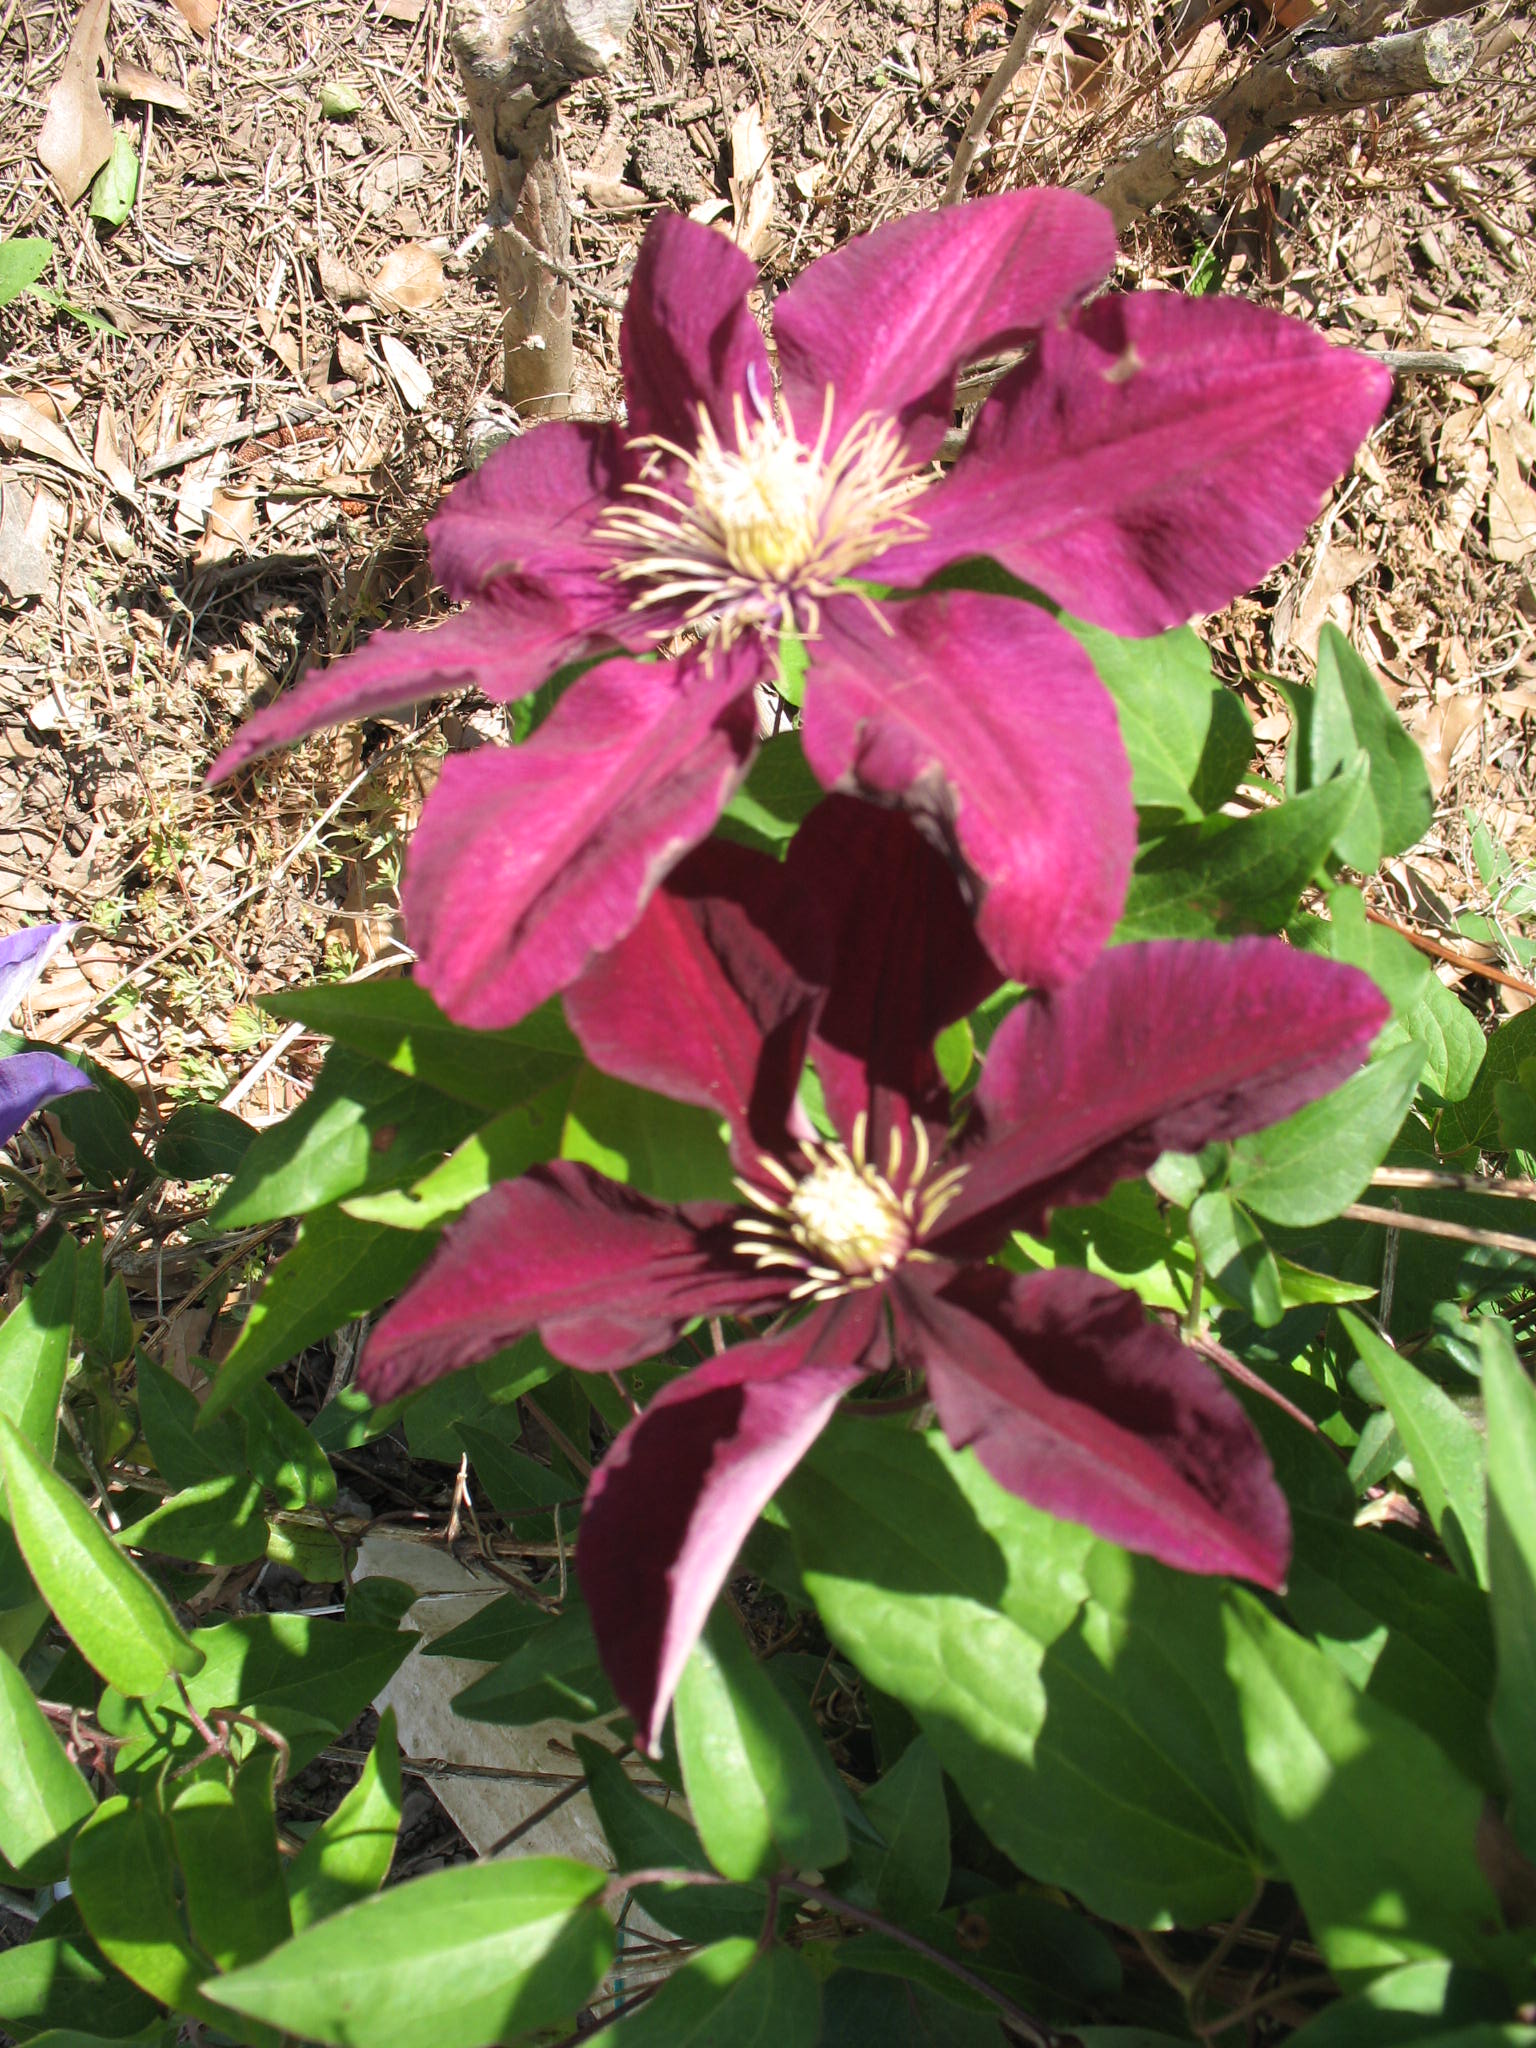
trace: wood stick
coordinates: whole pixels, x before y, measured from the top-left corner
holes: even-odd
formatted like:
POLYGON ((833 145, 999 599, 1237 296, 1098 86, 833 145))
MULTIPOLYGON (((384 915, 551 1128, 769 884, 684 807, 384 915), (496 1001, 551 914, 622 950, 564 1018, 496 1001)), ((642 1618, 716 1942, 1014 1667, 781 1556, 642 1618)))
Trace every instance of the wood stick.
POLYGON ((966 182, 975 154, 1012 80, 1022 66, 1055 0, 1029 0, 1005 51, 975 107, 958 146, 941 204, 954 204, 964 196, 966 182))

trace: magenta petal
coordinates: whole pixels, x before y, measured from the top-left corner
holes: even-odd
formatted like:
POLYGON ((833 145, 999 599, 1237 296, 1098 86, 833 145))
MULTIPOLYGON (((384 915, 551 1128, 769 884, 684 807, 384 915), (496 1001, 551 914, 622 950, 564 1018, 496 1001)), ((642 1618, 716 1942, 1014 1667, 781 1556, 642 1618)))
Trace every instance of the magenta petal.
POLYGON ((1114 947, 1071 987, 1023 1003, 1007 1017, 992 1041, 957 1155, 968 1170, 938 1239, 946 1256, 961 1256, 993 1243, 1009 1228, 1039 1228, 1052 1205, 1096 1200, 1119 1180, 1144 1170, 1164 1150, 1189 1151, 1266 1126, 1338 1086, 1360 1063, 1389 1010, 1374 982, 1357 970, 1292 949, 1274 938, 1157 943, 1114 947))
POLYGON ((1296 321, 1236 299, 1189 300, 1168 292, 1102 298, 1060 330, 1045 333, 1035 354, 1001 385, 976 420, 968 446, 950 478, 920 501, 929 538, 891 551, 877 567, 885 580, 913 584, 961 554, 989 555, 1073 613, 1119 634, 1148 635, 1222 607, 1292 553, 1388 401, 1392 381, 1385 368, 1296 321))
POLYGON ((577 978, 590 961, 632 931, 650 893, 681 856, 709 832, 755 751, 755 649, 742 648, 712 660, 645 664, 617 658, 577 680, 528 743, 450 758, 422 817, 407 862, 403 899, 408 930, 419 951, 418 977, 455 1021, 480 1029, 510 1025, 577 978))
POLYGON ((972 1009, 997 987, 1000 976, 978 940, 953 871, 903 814, 852 798, 832 797, 810 814, 791 845, 785 865, 788 901, 801 906, 804 924, 815 924, 829 985, 815 1028, 814 1057, 832 1122, 847 1136, 860 1112, 867 1116, 870 1156, 884 1161, 891 1129, 905 1129, 913 1113, 942 1130, 949 1121, 949 1098, 931 1050, 937 1033, 972 1009))
POLYGON ((760 1275, 734 1251, 731 1206, 715 1204, 663 1205, 577 1164, 559 1161, 492 1188, 452 1224, 423 1272, 373 1330, 359 1370, 359 1384, 375 1402, 395 1398, 480 1359, 537 1328, 556 1357, 583 1369, 619 1369, 663 1350, 694 1316, 759 1309, 782 1302, 788 1282, 760 1275))
POLYGON ((773 320, 784 397, 803 438, 813 438, 821 422, 827 386, 835 390, 834 440, 866 413, 896 416, 915 460, 935 455, 952 414, 957 373, 966 361, 1022 341, 1051 323, 1107 277, 1115 263, 1116 241, 1108 210, 1077 193, 1041 188, 986 198, 938 213, 914 213, 890 222, 814 261, 775 305, 773 320))
POLYGON ((35 1049, 0 1059, 0 1145, 7 1144, 38 1109, 67 1094, 94 1088, 96 1084, 88 1075, 55 1053, 35 1049))
POLYGON ((971 1447, 997 1482, 1031 1504, 1187 1572, 1237 1574, 1274 1589, 1282 1586, 1290 1555, 1289 1513, 1260 1439, 1233 1393, 1169 1331, 1146 1321, 1137 1298, 1098 1278, 1069 1270, 1020 1279, 993 1269, 974 1269, 934 1297, 906 1291, 898 1310, 898 1351, 923 1364, 944 1432, 957 1448, 971 1447))
POLYGON ((808 762, 822 784, 904 804, 928 836, 954 856, 976 891, 978 935, 1003 972, 1033 984, 1052 985, 1088 965, 1119 917, 1136 841, 1130 774, 1112 703, 1082 649, 1042 609, 1011 600, 958 592, 885 605, 879 621, 854 597, 835 598, 823 608, 823 635, 813 646, 803 737, 808 762))
POLYGON ((697 439, 699 405, 706 408, 727 445, 734 445, 733 401, 739 397, 750 414, 755 401, 769 402, 772 386, 765 345, 746 302, 758 276, 750 259, 721 233, 672 212, 658 216, 647 230, 629 289, 619 340, 631 435, 660 436, 686 449, 697 439))
POLYGON ((789 965, 774 934, 792 923, 797 909, 784 866, 748 848, 716 839, 687 856, 650 900, 634 932, 598 961, 565 996, 566 1016, 592 1062, 604 1071, 680 1101, 711 1108, 732 1125, 739 1165, 749 1168, 754 1154, 782 1152, 786 1143, 816 990, 789 965))
POLYGON ((508 602, 563 603, 574 621, 606 620, 624 608, 623 596, 603 573, 613 565, 613 550, 594 539, 593 529, 600 516, 618 502, 622 486, 635 466, 615 426, 549 421, 507 441, 449 493, 428 527, 434 571, 451 597, 465 600, 498 585, 508 602))
POLYGON ((427 697, 475 685, 497 701, 511 701, 531 691, 563 663, 585 650, 587 635, 561 604, 533 602, 506 610, 491 602, 477 605, 436 628, 380 632, 370 637, 358 651, 310 673, 272 704, 250 716, 209 770, 208 782, 216 784, 268 751, 331 725, 397 711, 427 697))
POLYGON ((636 1721, 638 1745, 654 1755, 677 1682, 743 1541, 762 1509, 824 1428, 841 1396, 866 1375, 862 1360, 879 1337, 878 1297, 869 1292, 817 1311, 784 1336, 741 1345, 664 1387, 612 1446, 589 1487, 578 1539, 577 1566, 602 1658, 619 1700, 636 1721))

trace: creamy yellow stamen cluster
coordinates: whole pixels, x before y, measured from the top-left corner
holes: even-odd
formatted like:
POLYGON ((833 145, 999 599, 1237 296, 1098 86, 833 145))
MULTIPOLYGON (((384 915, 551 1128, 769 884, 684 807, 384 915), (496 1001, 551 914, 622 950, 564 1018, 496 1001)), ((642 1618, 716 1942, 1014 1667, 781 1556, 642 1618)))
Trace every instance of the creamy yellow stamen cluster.
POLYGON ((740 1247, 759 1269, 784 1268, 802 1272, 805 1278, 790 1291, 790 1299, 828 1300, 855 1288, 877 1284, 906 1260, 929 1260, 920 1244, 958 1192, 965 1168, 955 1168, 929 1179, 930 1151, 925 1126, 915 1121, 912 1167, 902 1184, 902 1131, 892 1130, 884 1172, 866 1156, 867 1120, 862 1113, 855 1121, 850 1145, 820 1140, 800 1142, 807 1171, 798 1177, 778 1161, 764 1155, 758 1165, 785 1190, 780 1198, 742 1179, 736 1185, 763 1215, 744 1218, 735 1225, 740 1247))
POLYGON ((691 450, 658 436, 640 443, 651 451, 643 475, 625 487, 631 500, 608 513, 598 531, 620 551, 613 573, 634 588, 635 609, 682 603, 688 624, 708 623, 709 639, 727 645, 747 629, 817 633, 821 602, 876 554, 924 529, 905 507, 919 485, 894 421, 864 416, 831 446, 834 394, 828 386, 819 434, 810 445, 799 439, 787 410, 782 421, 766 408, 750 421, 740 395, 734 403, 734 447, 725 446, 706 408, 699 407, 699 440, 691 450))

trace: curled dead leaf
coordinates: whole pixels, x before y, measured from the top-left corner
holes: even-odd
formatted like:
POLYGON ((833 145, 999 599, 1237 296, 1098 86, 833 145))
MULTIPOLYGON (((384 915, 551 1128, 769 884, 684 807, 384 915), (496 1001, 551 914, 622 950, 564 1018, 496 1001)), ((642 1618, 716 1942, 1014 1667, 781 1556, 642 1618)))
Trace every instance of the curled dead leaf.
POLYGON ((220 0, 173 0, 177 11, 196 35, 204 39, 209 36, 218 19, 220 0))
POLYGON ((112 76, 104 88, 112 97, 156 106, 173 112, 188 112, 191 104, 189 96, 178 82, 164 79, 125 60, 117 59, 114 63, 112 76))
POLYGON ((415 354, 393 335, 385 334, 380 337, 380 346, 387 367, 406 405, 415 412, 421 410, 432 396, 433 388, 431 377, 415 354))
POLYGON ((113 151, 113 122, 102 100, 97 81, 105 45, 110 0, 84 0, 59 77, 50 92, 45 119, 36 144, 37 157, 50 174, 67 206, 76 204, 113 151))
POLYGON ((733 118, 730 133, 732 168, 729 185, 733 217, 732 240, 755 260, 761 260, 769 250, 774 194, 767 129, 762 108, 754 101, 733 118))
POLYGON ((390 251, 374 275, 371 286, 373 293, 388 304, 407 310, 422 310, 436 304, 443 298, 445 289, 442 258, 424 243, 412 241, 390 251))

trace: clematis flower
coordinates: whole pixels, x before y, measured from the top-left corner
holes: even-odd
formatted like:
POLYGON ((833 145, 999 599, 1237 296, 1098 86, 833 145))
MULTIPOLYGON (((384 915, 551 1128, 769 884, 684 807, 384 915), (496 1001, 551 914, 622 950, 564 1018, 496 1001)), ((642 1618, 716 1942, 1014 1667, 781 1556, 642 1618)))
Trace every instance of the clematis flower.
POLYGON ((1211 1369, 1120 1288, 1076 1270, 1019 1275, 987 1263, 1017 1229, 1040 1231, 1057 1203, 1093 1201, 1167 1149, 1188 1150, 1271 1123, 1342 1081, 1385 1019, 1386 1005, 1366 976, 1268 940, 1155 943, 1114 948, 1063 990, 1022 1000, 993 1037, 977 1088, 956 1118, 933 1054, 934 1035, 997 986, 949 869, 900 815, 836 797, 811 814, 784 863, 716 841, 688 856, 653 896, 636 930, 567 996, 567 1013, 591 1060, 610 1073, 728 1118, 743 1203, 663 1205, 574 1162, 541 1166, 473 1203, 369 1341, 360 1380, 379 1401, 420 1386, 536 1328, 555 1357, 585 1371, 622 1369, 665 1348, 694 1317, 789 1312, 787 1321, 668 1383, 616 1440, 591 1483, 578 1540, 578 1565, 609 1675, 647 1743, 654 1744, 684 1662, 749 1527, 846 1395, 864 1378, 897 1367, 922 1375, 945 1432, 1023 1499, 1181 1568, 1281 1584, 1290 1552, 1286 1505, 1245 1411, 1211 1369), (815 1063, 835 1137, 814 1132, 798 1106, 797 1082, 807 1057, 815 1063))
MULTIPOLYGON (((0 1058, 0 1145, 7 1144, 38 1109, 63 1095, 94 1087, 89 1077, 59 1055, 35 1049, 0 1058)), ((77 927, 73 922, 30 927, 0 941, 0 1020, 9 1020, 57 950, 77 927)))
POLYGON ((452 492, 429 528, 436 574, 466 610, 434 632, 385 633, 251 719, 212 771, 224 776, 264 750, 338 720, 379 714, 468 682, 508 702, 580 657, 619 654, 575 684, 528 745, 449 759, 407 864, 404 905, 424 984, 455 1018, 480 1027, 512 1023, 633 928, 650 889, 710 825, 747 769, 757 741, 752 688, 775 673, 786 635, 804 643, 804 753, 822 785, 909 808, 965 876, 983 941, 1002 970, 1039 987, 1085 967, 1116 919, 1134 847, 1128 771, 1112 706, 1078 644, 1039 605, 957 589, 910 594, 946 566, 984 553, 1070 611, 1120 634, 1151 634, 1228 602, 1291 552, 1387 400, 1385 370, 1298 323, 1238 301, 1145 292, 1081 304, 1113 270, 1116 244, 1108 211, 1081 195, 1041 188, 894 221, 812 263, 773 307, 778 380, 747 301, 755 270, 720 234, 674 215, 653 222, 642 245, 621 330, 628 426, 546 422, 508 444, 452 492), (1023 345, 1031 351, 988 398, 952 473, 935 465, 966 361, 1023 345), (633 658, 682 645, 684 653, 642 666, 633 658))

